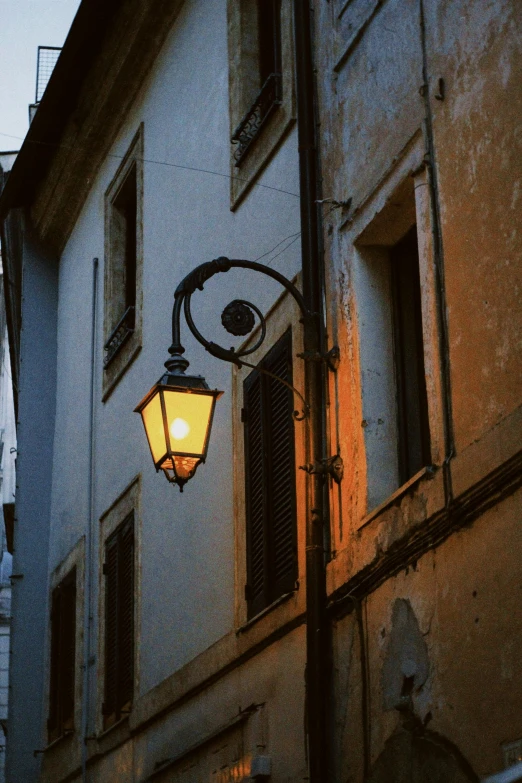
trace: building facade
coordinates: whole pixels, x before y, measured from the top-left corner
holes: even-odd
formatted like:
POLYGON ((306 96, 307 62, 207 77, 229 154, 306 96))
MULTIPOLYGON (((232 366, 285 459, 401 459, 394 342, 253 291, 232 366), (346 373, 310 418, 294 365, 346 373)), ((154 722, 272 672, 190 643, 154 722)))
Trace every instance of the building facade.
MULTIPOLYGON (((2 730, 0 734, 0 782, 5 783, 6 744, 9 697, 9 675, 11 611, 12 539, 16 485, 16 432, 11 368, 5 302, 2 294, 0 305, 0 332, 2 336, 0 379, 0 491, 4 522, 1 538, 0 573, 0 723, 2 730)), ((16 158, 16 152, 0 152, 0 180, 7 176, 16 158)), ((0 286, 4 287, 3 269, 1 269, 0 286)))
MULTIPOLYGON (((83 0, 0 200, 6 307, 17 417, 18 481, 14 534, 11 702, 6 781, 181 781, 474 781, 518 761, 522 753, 519 590, 520 586, 520 281, 519 193, 520 179, 520 21, 514 0, 479 5, 468 0, 361 0, 308 2, 83 0), (136 406, 160 375, 169 349, 173 294, 180 281, 200 264, 221 257, 259 262, 290 281, 290 289, 251 269, 234 268, 190 288, 193 322, 215 354, 209 356, 182 319, 182 341, 191 369, 219 391, 207 458, 180 493, 154 467, 136 406), (311 16, 315 81, 305 90, 306 20, 311 16), (319 262, 315 308, 311 307, 309 255, 314 245, 319 262), (219 361, 214 344, 228 348, 245 352, 245 364, 219 361), (313 652, 312 600, 315 594, 322 641, 313 652), (317 121, 304 128, 307 106, 317 121), (317 328, 319 350, 309 350, 317 328)), ((194 471, 193 454, 175 463, 150 441, 153 460, 166 471, 194 471)), ((183 441, 186 422, 177 416, 163 436, 183 441)))

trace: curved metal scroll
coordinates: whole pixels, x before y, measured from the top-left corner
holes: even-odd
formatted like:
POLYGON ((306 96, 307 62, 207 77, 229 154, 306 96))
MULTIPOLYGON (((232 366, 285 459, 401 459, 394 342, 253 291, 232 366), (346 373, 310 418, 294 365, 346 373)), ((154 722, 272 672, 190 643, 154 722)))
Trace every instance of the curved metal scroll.
POLYGON ((203 263, 190 272, 181 282, 175 291, 172 318, 172 344, 169 349, 170 358, 164 364, 172 374, 183 374, 189 363, 182 355, 185 351, 180 340, 180 318, 182 306, 187 324, 194 337, 212 355, 219 359, 233 363, 239 368, 245 365, 272 376, 290 388, 303 401, 304 409, 301 417, 296 410, 293 416, 299 421, 307 416, 309 408, 300 392, 284 380, 261 368, 244 361, 242 357, 251 354, 260 347, 266 336, 266 320, 257 306, 245 300, 234 300, 225 308, 223 322, 226 329, 233 334, 247 334, 253 330, 255 323, 253 315, 249 316, 245 310, 253 311, 257 314, 260 324, 260 335, 253 346, 242 351, 227 349, 205 338, 195 325, 191 311, 191 298, 196 289, 203 290, 204 284, 217 273, 226 272, 233 268, 251 269, 269 276, 285 288, 293 297, 301 311, 305 325, 312 322, 314 316, 307 308, 302 294, 288 279, 278 272, 254 261, 231 259, 221 257, 209 262, 203 263), (233 325, 234 314, 240 325, 233 325))

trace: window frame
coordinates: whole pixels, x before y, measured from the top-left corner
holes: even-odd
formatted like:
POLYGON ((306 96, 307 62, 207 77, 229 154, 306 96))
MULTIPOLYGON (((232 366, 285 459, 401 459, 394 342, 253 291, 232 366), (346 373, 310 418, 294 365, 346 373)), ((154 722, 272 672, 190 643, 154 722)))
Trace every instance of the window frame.
MULTIPOLYGON (((47 726, 48 742, 50 743, 65 735, 73 733, 75 726, 74 718, 75 706, 75 689, 77 676, 76 657, 77 601, 77 570, 75 565, 51 592, 50 609, 50 653, 49 676, 49 704, 47 726), (72 645, 72 681, 68 683, 65 678, 65 671, 64 656, 68 654, 67 648, 72 645), (64 628, 64 621, 72 607, 74 607, 71 626, 64 628), (67 702, 72 696, 72 703, 67 711, 67 702)), ((71 664, 66 658, 65 663, 71 664)))
MULTIPOLYGON (((237 208, 270 160, 296 121, 296 102, 295 87, 293 13, 291 0, 280 0, 281 62, 281 81, 276 91, 274 104, 261 122, 257 133, 250 143, 239 164, 235 156, 237 145, 230 141, 230 202, 232 211, 237 208)), ((247 122, 262 94, 257 78, 257 58, 253 41, 257 27, 257 0, 228 0, 229 101, 230 139, 234 137, 243 123, 247 122)))
POLYGON ((65 738, 75 736, 81 724, 81 708, 83 685, 83 679, 81 675, 83 660, 83 631, 84 609, 85 571, 85 540, 83 536, 59 565, 54 570, 49 579, 48 634, 47 683, 45 733, 49 744, 53 744, 65 738), (74 700, 74 706, 71 725, 67 727, 62 727, 63 731, 50 732, 48 722, 51 715, 51 703, 52 695, 51 691, 52 649, 52 623, 51 618, 53 593, 63 582, 68 580, 75 573, 75 624, 74 637, 75 641, 74 656, 74 682, 73 686, 74 700))
MULTIPOLYGON (((356 396, 352 402, 357 415, 348 429, 341 423, 336 425, 341 442, 353 442, 354 458, 361 454, 361 480, 354 498, 353 523, 356 529, 361 529, 392 503, 396 503, 418 481, 431 478, 435 469, 442 464, 444 449, 442 387, 436 276, 433 255, 433 233, 428 173, 424 160, 425 147, 422 134, 418 131, 407 144, 399 158, 359 205, 342 218, 340 226, 340 248, 345 258, 346 282, 342 295, 347 301, 351 316, 347 324, 348 332, 354 341, 355 350, 348 346, 344 349, 354 354, 354 382, 353 391, 356 396), (423 341, 431 459, 429 464, 402 485, 396 484, 381 502, 369 502, 367 423, 363 402, 365 393, 360 349, 362 340, 361 321, 365 319, 357 289, 356 269, 365 256, 386 259, 388 249, 397 243, 415 223, 417 227, 423 341), (413 191, 413 199, 408 210, 398 209, 402 188, 406 182, 413 191)), ((336 530, 334 546, 342 548, 342 543, 336 530)), ((344 344, 345 338, 339 335, 340 345, 344 344)), ((342 383, 342 371, 337 382, 342 383)))
POLYGON ((141 350, 142 344, 142 280, 143 258, 143 163, 144 143, 142 122, 105 193, 105 259, 104 282, 104 347, 102 399, 106 400, 141 350), (122 239, 122 211, 118 204, 122 197, 130 177, 135 177, 136 194, 135 209, 135 243, 134 258, 135 294, 133 306, 128 306, 125 277, 127 236, 122 239))
POLYGON ((140 597, 139 580, 141 557, 141 478, 138 474, 100 518, 98 615, 99 619, 97 697, 98 707, 97 716, 98 732, 102 733, 128 718, 139 690, 139 669, 140 665, 138 640, 140 636, 140 597), (131 515, 133 516, 133 643, 133 676, 132 697, 129 704, 122 705, 110 714, 105 714, 106 695, 107 655, 106 643, 107 625, 107 577, 105 573, 106 551, 107 544, 118 530, 121 530, 131 515))
POLYGON ((102 708, 104 727, 108 728, 130 712, 134 694, 134 660, 135 656, 134 605, 135 569, 134 510, 132 510, 110 535, 105 539, 104 548, 105 552, 103 570, 105 581, 104 697, 102 708), (130 669, 130 685, 124 681, 126 667, 130 669), (114 623, 109 624, 108 617, 114 615, 114 623), (131 638, 127 638, 129 627, 131 638), (109 645, 109 634, 113 637, 109 645), (130 664, 126 659, 130 658, 130 664))

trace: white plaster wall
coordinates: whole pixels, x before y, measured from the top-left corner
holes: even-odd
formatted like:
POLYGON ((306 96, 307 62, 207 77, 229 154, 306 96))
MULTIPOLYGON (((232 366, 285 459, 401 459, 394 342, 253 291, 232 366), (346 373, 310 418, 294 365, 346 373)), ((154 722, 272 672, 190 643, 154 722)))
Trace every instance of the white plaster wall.
MULTIPOLYGON (((217 408, 208 458, 182 495, 154 471, 139 416, 131 411, 161 374, 170 341, 171 308, 175 286, 192 267, 219 256, 256 259, 299 230, 297 139, 294 129, 258 182, 270 187, 255 187, 234 214, 229 209, 229 178, 228 62, 225 0, 198 0, 185 5, 106 162, 93 184, 88 199, 63 254, 60 267, 58 327, 58 386, 49 567, 51 571, 66 555, 86 528, 88 508, 89 409, 92 258, 100 258, 96 340, 95 519, 99 518, 138 472, 142 474, 141 630, 138 658, 142 694, 225 634, 233 625, 234 583, 230 366, 210 357, 183 331, 183 337, 192 371, 205 375, 210 386, 226 391, 217 408), (144 205, 143 350, 105 404, 101 402, 101 372, 103 348, 103 196, 141 121, 144 125, 144 205)), ((250 298, 265 311, 280 292, 278 286, 256 274, 231 272, 208 283, 204 293, 194 296, 194 317, 204 333, 228 347, 235 340, 220 327, 221 308, 236 296, 250 298)), ((291 277, 299 271, 299 239, 272 264, 291 277)))
POLYGON ((18 399, 18 439, 23 446, 17 454, 17 484, 20 489, 17 497, 13 563, 12 618, 10 678, 15 694, 9 711, 9 742, 7 747, 6 774, 8 780, 29 782, 37 779, 41 757, 32 752, 41 748, 44 741, 45 706, 43 696, 46 680, 46 643, 48 631, 48 550, 53 466, 52 462, 56 396, 56 345, 57 273, 53 260, 43 255, 40 249, 27 240, 23 248, 23 279, 21 353, 18 399))

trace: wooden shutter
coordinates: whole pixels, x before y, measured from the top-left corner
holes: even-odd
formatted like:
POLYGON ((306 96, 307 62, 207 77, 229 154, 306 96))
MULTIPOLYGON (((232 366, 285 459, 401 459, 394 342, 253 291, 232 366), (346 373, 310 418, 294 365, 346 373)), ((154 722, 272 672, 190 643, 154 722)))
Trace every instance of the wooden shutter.
MULTIPOLYGON (((244 391, 247 551, 247 564, 248 582, 246 592, 250 616, 254 615, 282 594, 293 589, 297 574, 295 502, 295 470, 293 410, 293 396, 291 391, 276 379, 262 372, 255 371, 245 380, 244 391)), ((259 366, 291 384, 292 378, 291 334, 289 330, 267 355, 259 366)))
POLYGON ((59 684, 60 662, 59 657, 60 651, 61 591, 58 586, 52 593, 51 602, 51 644, 50 667, 50 690, 48 726, 48 731, 49 741, 53 740, 60 735, 59 694, 59 684))
POLYGON ((52 741, 74 727, 74 704, 76 639, 76 569, 73 569, 69 575, 56 587, 52 594, 51 601, 51 645, 50 668, 50 689, 48 730, 49 740, 52 741))
POLYGON ((119 562, 119 705, 120 709, 131 702, 133 693, 134 673, 134 528, 132 515, 122 527, 120 537, 119 562))
POLYGON ((134 668, 134 517, 131 513, 106 542, 104 570, 106 581, 105 618, 105 698, 103 709, 107 725, 119 719, 123 708, 127 709, 133 694, 134 668))
POLYGON ((76 628, 76 569, 72 574, 63 584, 62 595, 62 633, 61 642, 62 646, 61 657, 61 680, 60 697, 62 712, 62 730, 72 730, 74 724, 75 682, 76 628))
MULTIPOLYGON (((270 545, 271 555, 271 600, 280 595, 293 589, 296 578, 295 470, 294 428, 293 409, 293 395, 290 389, 275 379, 267 376, 266 381, 269 448, 270 483, 269 522, 268 527, 271 537, 270 545)), ((275 351, 267 356, 266 369, 291 384, 292 380, 291 334, 287 334, 275 347, 275 351)))
POLYGON ((253 372, 245 383, 244 401, 245 421, 246 516, 247 520, 247 560, 248 582, 246 593, 251 615, 257 613, 266 603, 267 552, 266 541, 266 509, 267 505, 266 488, 267 477, 266 472, 266 452, 264 442, 264 435, 262 397, 262 380, 260 372, 253 372))

